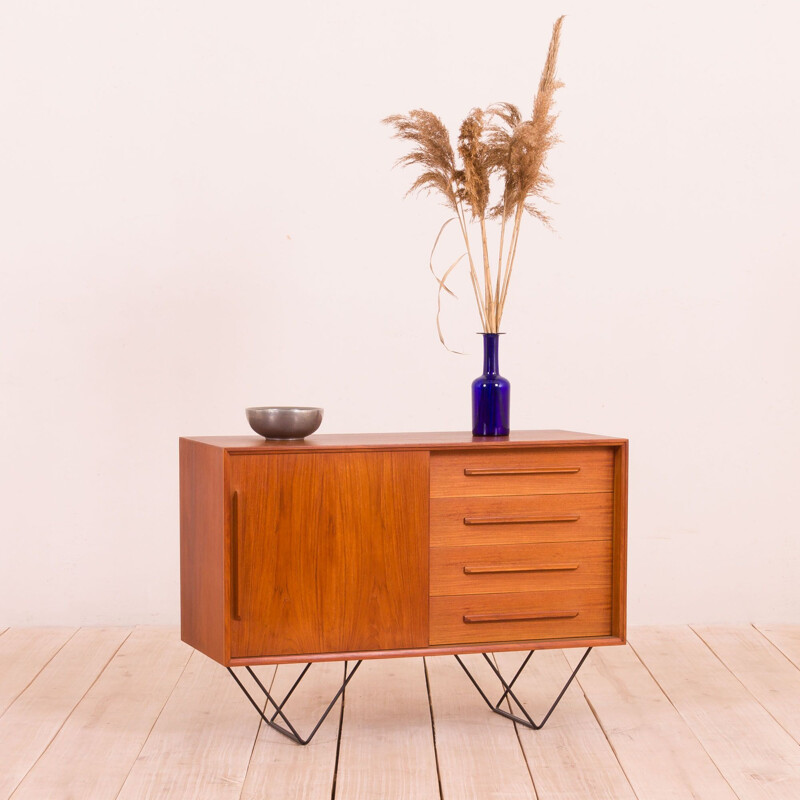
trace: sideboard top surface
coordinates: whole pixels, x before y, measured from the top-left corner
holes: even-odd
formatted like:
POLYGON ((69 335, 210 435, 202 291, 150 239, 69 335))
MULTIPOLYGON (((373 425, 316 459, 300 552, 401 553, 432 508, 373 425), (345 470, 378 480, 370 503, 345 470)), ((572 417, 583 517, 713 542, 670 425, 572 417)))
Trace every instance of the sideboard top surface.
POLYGON ((226 436, 181 437, 189 441, 221 449, 231 453, 264 453, 318 451, 352 449, 440 450, 458 448, 512 448, 524 445, 561 446, 588 445, 619 445, 627 443, 627 439, 560 430, 539 430, 535 431, 512 431, 507 437, 475 437, 468 431, 425 433, 374 433, 352 434, 325 434, 313 435, 301 440, 271 441, 256 435, 226 436))

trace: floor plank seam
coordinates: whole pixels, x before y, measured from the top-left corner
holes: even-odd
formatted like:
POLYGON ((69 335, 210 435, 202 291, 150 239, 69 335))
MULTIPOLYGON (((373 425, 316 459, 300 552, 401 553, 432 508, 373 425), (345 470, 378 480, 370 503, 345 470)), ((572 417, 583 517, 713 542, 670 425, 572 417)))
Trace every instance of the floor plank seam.
MULTIPOLYGON (((721 657, 705 639, 694 629, 692 625, 689 625, 690 630, 695 634, 733 678, 737 681, 748 694, 791 739, 800 745, 800 741, 795 737, 791 731, 787 730, 780 720, 770 711, 744 682, 725 662, 721 657)), ((775 649, 771 642, 767 643, 775 649)))
MULTIPOLYGON (((12 791, 10 797, 15 793, 43 757, 71 717, 76 708, 78 707, 104 673, 110 663, 133 632, 131 628, 128 633, 111 655, 90 685, 77 701, 70 712, 66 716, 46 745, 30 767, 25 773, 12 791)), ((76 634, 81 629, 76 629, 76 634)))
MULTIPOLYGON (((515 733, 531 782, 535 799, 539 800, 539 795, 531 766, 528 760, 527 754, 522 742, 520 727, 517 723, 512 721, 514 727, 515 733)), ((511 703, 510 697, 506 696, 505 701, 506 706, 510 714, 514 712, 511 703)), ((499 672, 500 666, 497 661, 496 654, 491 652, 491 657, 495 665, 499 672)), ((501 689, 504 687, 501 685, 501 689)))
MULTIPOLYGON (((341 746, 347 689, 346 686, 341 695, 340 714, 337 741, 331 791, 331 800, 335 800, 341 746)), ((344 679, 347 679, 347 660, 344 663, 344 679)))
POLYGON ((435 722, 428 670, 427 658, 422 658, 425 679, 431 725, 434 753, 439 795, 440 800, 444 799, 438 753, 437 746, 435 722))
MULTIPOLYGON (((264 724, 263 719, 259 715, 258 723, 249 756, 239 793, 239 800, 241 800, 247 780, 253 757, 260 733, 264 724)), ((269 691, 272 692, 277 672, 277 666, 273 671, 272 679, 268 687, 269 691)), ((267 714, 267 700, 265 697, 262 711, 267 714)))
POLYGON ((733 796, 741 799, 740 795, 735 791, 732 785, 696 733, 688 720, 672 700, 633 645, 628 640, 628 645, 632 651, 666 699, 683 721, 689 731, 715 768, 722 779, 728 785, 733 796))
MULTIPOLYGON (((163 704, 156 715, 150 728, 133 760, 129 769, 117 792, 114 796, 116 800, 122 792, 148 740, 164 709, 172 696, 180 680, 183 676, 188 666, 195 651, 193 649, 189 654, 184 665, 169 692, 168 692, 163 704)), ((137 626, 136 630, 142 626, 137 626)))
POLYGON ((41 667, 31 679, 14 697, 5 709, 0 713, 0 717, 2 717, 21 695, 32 685, 42 672, 67 644, 78 632, 81 628, 75 628, 72 633, 41 667))
MULTIPOLYGON (((534 796, 538 800, 539 800, 539 793, 536 784, 531 766, 528 760, 527 754, 522 742, 520 727, 517 723, 512 721, 512 725, 514 726, 515 734, 530 778, 534 796)), ((507 703, 510 712, 512 710, 509 703, 507 703)))
POLYGON ((622 774, 630 787, 633 797, 639 800, 639 796, 636 792, 629 776, 612 741, 609 736, 608 732, 603 724, 597 711, 583 687, 580 683, 580 676, 576 676, 575 682, 579 685, 584 698, 588 706, 607 742, 616 760, 622 774))
POLYGON ((800 663, 795 662, 791 657, 784 652, 780 646, 776 643, 763 631, 755 624, 751 624, 754 630, 782 655, 794 668, 800 670, 800 663))

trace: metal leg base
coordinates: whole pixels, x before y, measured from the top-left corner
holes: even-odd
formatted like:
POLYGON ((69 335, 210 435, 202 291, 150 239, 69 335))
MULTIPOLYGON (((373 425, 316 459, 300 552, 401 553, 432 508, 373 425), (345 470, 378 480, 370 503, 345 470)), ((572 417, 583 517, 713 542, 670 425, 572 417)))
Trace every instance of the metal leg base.
POLYGON ((300 675, 280 703, 276 701, 249 666, 245 668, 263 693, 267 700, 266 715, 245 687, 231 667, 227 668, 230 673, 250 702, 267 725, 300 745, 307 745, 312 739, 334 706, 362 662, 359 659, 348 673, 348 662, 344 661, 344 681, 311 732, 305 739, 301 737, 295 728, 283 712, 283 707, 311 667, 311 663, 306 664, 300 675), (285 723, 285 727, 275 721, 279 717, 285 723), (276 709, 270 717, 270 705, 276 709))
POLYGON ((501 683, 504 691, 497 703, 493 704, 488 698, 459 656, 454 656, 490 709, 496 713, 521 725, 534 730, 540 730, 546 723, 562 698, 593 648, 589 647, 584 654, 562 689, 540 723, 535 722, 512 690, 513 686, 525 668, 535 651, 530 651, 509 683, 507 683, 495 665, 492 659, 486 653, 482 654, 485 659, 501 683), (510 698, 519 709, 523 716, 516 715, 500 707, 506 697, 510 698))

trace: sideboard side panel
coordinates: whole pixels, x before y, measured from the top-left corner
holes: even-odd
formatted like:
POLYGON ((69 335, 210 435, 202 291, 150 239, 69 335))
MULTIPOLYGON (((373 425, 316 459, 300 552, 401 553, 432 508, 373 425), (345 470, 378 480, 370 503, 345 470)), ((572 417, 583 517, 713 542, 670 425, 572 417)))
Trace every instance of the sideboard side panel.
POLYGON ((626 639, 627 603, 627 531, 628 509, 628 443, 626 442, 616 447, 614 463, 614 486, 613 553, 612 557, 613 567, 612 596, 612 635, 624 643, 626 639))
POLYGON ((181 438, 180 443, 180 560, 181 582, 181 637, 183 641, 220 663, 226 663, 229 655, 225 648, 224 587, 224 506, 223 475, 224 451, 220 449, 181 438))

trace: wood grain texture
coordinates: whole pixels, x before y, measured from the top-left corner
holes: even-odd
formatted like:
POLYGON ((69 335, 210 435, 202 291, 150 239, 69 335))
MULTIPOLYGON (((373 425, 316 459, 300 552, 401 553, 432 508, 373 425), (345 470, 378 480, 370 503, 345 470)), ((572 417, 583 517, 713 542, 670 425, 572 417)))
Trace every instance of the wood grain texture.
POLYGON ((546 447, 490 450, 478 449, 431 453, 430 478, 431 497, 466 497, 470 496, 562 494, 577 492, 604 492, 612 490, 613 472, 613 451, 611 447, 595 447, 552 448, 546 447))
POLYGON ((208 797, 217 800, 239 800, 260 720, 247 700, 225 669, 196 651, 190 659, 133 765, 116 800, 179 800, 208 797))
MULTIPOLYGON (((637 797, 648 800, 737 800, 736 796, 683 719, 630 647, 594 649, 578 674, 577 680, 603 729, 637 797)), ((576 666, 581 653, 569 650, 566 655, 572 667, 576 666)))
POLYGON ((224 455, 221 450, 182 438, 180 442, 180 535, 181 637, 183 641, 219 662, 225 663, 229 653, 226 640, 226 574, 223 543, 225 519, 224 497, 224 455))
POLYGON ((610 591, 608 587, 597 589, 572 589, 500 594, 432 597, 430 601, 430 644, 453 644, 473 642, 517 641, 531 639, 563 639, 610 635, 611 623, 610 591), (577 615, 571 618, 471 623, 466 623, 463 617, 473 615, 498 615, 540 616, 549 613, 577 615))
POLYGON ((12 628, 0 638, 0 716, 4 712, 35 678, 44 667, 76 632, 75 628, 12 628))
POLYGON ((426 453, 367 453, 236 456, 231 459, 231 491, 238 492, 240 512, 239 533, 239 607, 242 620, 231 622, 233 656, 249 656, 425 646, 428 641, 428 496, 428 457, 426 453))
MULTIPOLYGON (((438 762, 443 798, 451 800, 536 800, 536 794, 514 725, 489 710, 454 658, 426 658, 430 687, 438 762)), ((496 679, 482 657, 469 655, 465 660, 470 670, 484 686, 496 679)))
POLYGON ((772 716, 796 741, 800 744, 800 670, 777 648, 751 625, 735 626, 692 626, 695 632, 772 716))
POLYGON ((661 629, 641 628, 630 635, 631 645, 678 710, 739 798, 795 800, 800 796, 800 746, 772 717, 719 660, 700 638, 688 628, 661 629))
MULTIPOLYGON (((340 705, 336 705, 328 716, 308 746, 300 747, 266 725, 261 725, 251 758, 241 800, 302 800, 318 798, 331 799, 335 771, 341 716, 340 705)), ((308 735, 344 679, 344 665, 340 663, 324 663, 313 666, 286 705, 286 714, 303 737, 308 735)), ((278 668, 271 684, 260 676, 263 683, 279 698, 285 697, 301 670, 301 665, 283 665, 278 668)), ((357 674, 345 692, 346 696, 358 678, 357 674)))
MULTIPOLYGON (((602 729, 578 685, 573 682, 544 728, 537 732, 518 727, 518 735, 529 765, 539 800, 636 800, 629 783, 602 729)), ((513 689, 535 720, 540 721, 561 690, 572 669, 560 652, 535 652, 513 689)), ((499 654, 494 658, 502 674, 508 679, 515 674, 523 658, 522 654, 499 654)), ((495 701, 502 694, 499 682, 495 678, 488 696, 495 701)))
POLYGON ((468 431, 446 432, 424 432, 337 434, 315 434, 303 440, 269 441, 255 435, 183 437, 188 440, 233 453, 250 454, 353 450, 429 450, 466 448, 505 449, 523 445, 557 447, 584 444, 617 444, 627 441, 621 438, 559 430, 535 430, 531 431, 513 431, 506 437, 475 437, 468 431))
POLYGON ((559 542, 604 539, 610 542, 612 535, 613 511, 613 496, 611 492, 602 493, 454 498, 433 498, 430 507, 430 539, 433 546, 525 544, 535 542, 559 542), (467 524, 464 519, 498 519, 498 524, 467 524), (536 522, 506 522, 508 518, 521 519, 537 518, 536 522), (564 521, 565 518, 579 517, 574 521, 564 521), (547 521, 556 518, 562 521, 547 521))
POLYGON ((439 795, 430 707, 422 658, 364 663, 348 688, 345 702, 336 787, 336 800, 360 800, 364 798, 402 798, 406 800, 429 800, 439 795))
POLYGON ((79 703, 44 753, 13 794, 14 800, 70 800, 80 798, 116 798, 149 733, 187 662, 191 652, 178 638, 176 629, 137 628, 127 639, 98 679, 79 703))
POLYGON ((50 743, 74 708, 106 666, 130 632, 128 628, 82 628, 64 644, 26 689, 0 718, 0 799, 9 797, 50 743))
POLYGON ((432 548, 430 556, 430 583, 432 596, 443 595, 517 592, 553 589, 609 586, 611 582, 611 560, 612 546, 610 541, 589 541, 583 542, 477 546, 432 548))

